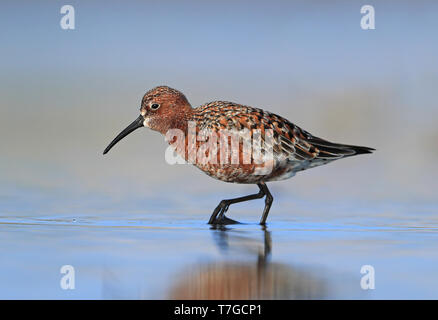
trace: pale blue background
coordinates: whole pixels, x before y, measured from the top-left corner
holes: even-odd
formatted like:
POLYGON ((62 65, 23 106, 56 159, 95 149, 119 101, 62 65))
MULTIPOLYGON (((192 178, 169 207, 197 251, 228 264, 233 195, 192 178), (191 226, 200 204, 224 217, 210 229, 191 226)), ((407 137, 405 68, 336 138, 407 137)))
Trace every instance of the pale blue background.
MULTIPOLYGON (((133 133, 104 157, 101 152, 116 134, 138 116, 139 103, 144 92, 157 85, 166 84, 184 92, 193 106, 221 98, 267 109, 283 116, 314 134, 338 142, 376 147, 377 153, 343 160, 298 174, 291 180, 270 184, 275 200, 269 219, 273 240, 273 261, 317 267, 351 275, 355 294, 335 290, 326 297, 362 297, 358 286, 360 265, 375 263, 378 276, 377 289, 366 298, 436 298, 437 232, 438 220, 436 191, 438 151, 437 147, 438 27, 438 4, 433 1, 243 1, 231 2, 173 1, 68 1, 76 9, 76 30, 62 30, 59 25, 62 1, 2 1, 0 13, 0 224, 0 298, 69 298, 58 286, 60 265, 75 264, 89 275, 71 298, 111 298, 99 285, 104 264, 120 277, 123 289, 115 289, 116 297, 166 297, 165 289, 178 263, 171 260, 177 243, 191 252, 178 259, 180 266, 193 264, 215 250, 205 222, 219 200, 253 192, 257 187, 221 183, 186 165, 169 166, 164 160, 165 143, 159 134, 144 129, 133 133), (363 31, 360 27, 360 6, 373 3, 376 10, 376 30, 363 31), (142 269, 147 280, 138 290, 138 281, 129 275, 142 269), (118 248, 126 253, 122 258, 111 248, 118 243, 133 243, 118 248), (131 233, 121 227, 132 225, 131 233), (157 252, 157 242, 165 249, 157 252), (144 254, 140 263, 136 254, 144 254), (153 275, 162 270, 162 278, 153 275)), ((264 203, 260 201, 232 207, 229 215, 241 221, 258 221, 264 203)), ((260 241, 262 233, 255 224, 235 229, 260 241)), ((218 254, 214 259, 232 259, 218 254)))

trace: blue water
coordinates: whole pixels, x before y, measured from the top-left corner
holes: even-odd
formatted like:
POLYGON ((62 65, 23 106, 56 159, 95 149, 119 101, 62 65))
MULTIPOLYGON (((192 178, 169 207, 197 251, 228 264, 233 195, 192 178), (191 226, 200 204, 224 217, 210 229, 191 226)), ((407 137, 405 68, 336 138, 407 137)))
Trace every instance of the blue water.
POLYGON ((399 223, 392 218, 381 217, 378 224, 359 217, 328 219, 306 216, 273 210, 270 217, 271 221, 265 229, 256 224, 259 212, 246 212, 244 205, 229 213, 245 223, 215 230, 206 224, 209 212, 194 214, 181 213, 131 214, 116 212, 106 215, 1 215, 0 220, 0 299, 143 299, 180 298, 209 299, 213 298, 274 299, 351 299, 438 298, 438 277, 436 273, 438 262, 438 225, 407 218, 399 223), (73 265, 75 273, 75 289, 62 290, 60 283, 62 276, 60 270, 63 265, 73 265), (374 289, 365 290, 361 288, 361 268, 364 264, 374 267, 374 289))

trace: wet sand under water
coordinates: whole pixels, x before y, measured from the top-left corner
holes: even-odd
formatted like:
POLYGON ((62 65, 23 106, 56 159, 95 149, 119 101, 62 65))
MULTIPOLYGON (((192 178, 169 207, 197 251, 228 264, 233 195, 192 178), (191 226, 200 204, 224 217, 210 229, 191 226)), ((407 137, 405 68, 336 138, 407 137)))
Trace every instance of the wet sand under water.
POLYGON ((337 223, 273 219, 265 229, 254 223, 231 225, 224 228, 212 228, 200 217, 188 219, 157 215, 149 218, 126 218, 122 220, 111 220, 102 216, 60 217, 25 217, 1 216, 0 221, 0 299, 260 299, 355 299, 438 298, 438 229, 435 225, 403 226, 385 225, 375 226, 336 222, 337 223), (75 273, 75 290, 63 290, 59 284, 63 275, 59 272, 63 265, 73 265, 75 273), (375 272, 375 290, 361 289, 362 265, 371 265, 375 272))

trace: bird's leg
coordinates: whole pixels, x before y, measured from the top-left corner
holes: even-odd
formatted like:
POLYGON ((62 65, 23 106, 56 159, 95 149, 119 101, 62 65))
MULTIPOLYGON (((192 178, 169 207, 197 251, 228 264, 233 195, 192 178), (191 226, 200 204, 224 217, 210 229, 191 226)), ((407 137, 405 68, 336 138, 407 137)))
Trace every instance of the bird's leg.
POLYGON ((265 201, 265 206, 262 217, 260 221, 261 226, 262 225, 265 225, 269 212, 271 206, 273 202, 273 198, 268 188, 265 183, 261 182, 259 186, 262 189, 266 196, 265 201))
POLYGON ((260 184, 257 184, 260 190, 257 194, 254 194, 246 196, 230 199, 222 200, 219 204, 215 209, 209 220, 208 224, 219 224, 224 222, 226 218, 224 214, 228 209, 231 204, 247 201, 261 198, 265 196, 265 187, 267 191, 266 184, 262 183, 258 183, 260 184))

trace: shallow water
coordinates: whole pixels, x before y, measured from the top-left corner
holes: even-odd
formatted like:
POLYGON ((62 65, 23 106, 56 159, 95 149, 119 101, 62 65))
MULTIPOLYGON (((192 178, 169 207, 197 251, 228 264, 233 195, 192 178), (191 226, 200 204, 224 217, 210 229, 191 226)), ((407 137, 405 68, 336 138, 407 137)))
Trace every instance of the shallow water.
MULTIPOLYGON (((164 298, 193 299, 235 298, 240 299, 329 299, 352 298, 364 299, 399 298, 438 298, 438 293, 438 228, 436 224, 407 219, 398 225, 393 220, 381 218, 378 225, 360 217, 354 219, 342 217, 331 220, 300 216, 288 219, 284 213, 273 213, 266 229, 254 223, 244 223, 215 229, 206 224, 207 214, 195 214, 191 216, 164 214, 135 215, 127 216, 117 212, 110 215, 19 216, 3 215, 0 219, 0 299, 160 299, 164 298), (75 273, 75 289, 63 290, 60 285, 61 277, 60 268, 64 265, 73 265, 75 273), (363 290, 360 284, 362 275, 360 271, 363 265, 373 265, 375 273, 375 290, 363 290)), ((255 217, 251 215, 238 220, 251 221, 255 217)))

